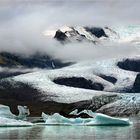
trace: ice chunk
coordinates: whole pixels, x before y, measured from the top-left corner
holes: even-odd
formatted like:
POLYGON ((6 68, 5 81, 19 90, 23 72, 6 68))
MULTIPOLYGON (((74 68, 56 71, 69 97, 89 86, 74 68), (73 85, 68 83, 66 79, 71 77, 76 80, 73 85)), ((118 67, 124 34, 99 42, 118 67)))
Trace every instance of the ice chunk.
POLYGON ((11 112, 9 107, 4 105, 0 105, 0 117, 9 118, 14 119, 16 117, 13 113, 12 115, 12 112, 11 112))
POLYGON ((29 115, 29 109, 25 106, 18 106, 19 114, 18 116, 15 115, 11 112, 9 107, 4 105, 0 105, 0 127, 6 127, 11 126, 9 127, 16 126, 32 126, 33 124, 29 122, 25 121, 21 121, 24 119, 25 120, 27 115, 29 115))
POLYGON ((13 114, 11 113, 13 112, 11 112, 9 107, 4 105, 0 105, 0 117, 8 118, 12 119, 25 120, 26 120, 26 115, 27 117, 30 113, 29 110, 27 106, 18 106, 19 114, 18 116, 17 116, 13 114))
POLYGON ((84 110, 78 113, 77 114, 78 110, 77 109, 73 111, 69 114, 77 115, 81 115, 79 114, 84 113, 93 118, 94 119, 85 125, 91 125, 89 124, 94 125, 94 124, 97 125, 129 125, 130 123, 129 119, 125 119, 112 117, 104 114, 99 113, 95 113, 90 110, 84 110))
POLYGON ((63 116, 59 115, 61 114, 56 113, 52 115, 47 115, 44 113, 42 113, 43 120, 45 121, 45 124, 50 125, 84 125, 85 122, 89 122, 91 120, 89 119, 85 119, 77 117, 79 118, 67 118, 63 116))
POLYGON ((92 118, 94 119, 85 125, 129 125, 132 123, 128 120, 130 119, 118 118, 117 118, 106 115, 100 113, 96 113, 95 118, 92 118))
POLYGON ((76 109, 69 114, 71 115, 77 115, 78 113, 78 109, 76 109))
POLYGON ((26 106, 18 106, 19 114, 17 117, 18 119, 23 120, 27 120, 27 118, 26 118, 29 114, 30 116, 29 108, 26 106))
MULTIPOLYGON (((84 112, 84 113, 88 114, 88 115, 93 118, 79 118, 81 117, 75 118, 67 118, 63 116, 59 115, 61 114, 56 113, 52 115, 48 115, 44 113, 42 113, 42 116, 44 120, 46 125, 129 125, 131 124, 129 120, 130 119, 122 119, 108 116, 103 114, 98 113, 94 113, 91 111, 87 111, 85 110, 81 112, 77 114, 77 115, 84 112)), ((72 114, 76 114, 77 110, 76 110, 71 113, 72 114)))
POLYGON ((29 122, 20 120, 10 119, 8 118, 0 117, 0 127, 20 127, 18 126, 22 127, 27 126, 32 126, 33 124, 29 122))
POLYGON ((76 109, 69 114, 71 115, 81 115, 79 114, 84 113, 91 117, 95 117, 95 114, 97 113, 95 113, 90 110, 84 110, 78 113, 78 110, 76 109))

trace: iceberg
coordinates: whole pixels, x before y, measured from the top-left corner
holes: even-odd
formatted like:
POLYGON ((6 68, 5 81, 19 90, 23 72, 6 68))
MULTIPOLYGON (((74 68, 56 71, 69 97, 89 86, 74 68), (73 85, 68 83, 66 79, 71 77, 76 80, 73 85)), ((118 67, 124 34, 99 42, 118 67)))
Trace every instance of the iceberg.
POLYGON ((22 127, 33 126, 33 124, 29 122, 20 120, 12 119, 1 117, 0 118, 0 127, 22 127))
POLYGON ((78 115, 82 113, 86 113, 90 117, 92 118, 79 118, 81 117, 73 118, 67 118, 63 116, 59 115, 61 114, 56 113, 52 115, 48 115, 44 113, 42 113, 42 117, 45 122, 46 125, 83 125, 87 126, 90 125, 88 126, 104 125, 115 125, 113 126, 120 125, 129 125, 132 123, 128 120, 130 119, 117 118, 106 115, 99 113, 93 113, 93 112, 89 110, 90 111, 85 110, 81 112, 77 113, 79 111, 77 110, 74 111, 69 114, 71 114, 78 115))
POLYGON ((4 105, 0 105, 0 127, 14 127, 12 126, 16 127, 23 126, 21 127, 26 126, 32 126, 33 124, 29 122, 25 121, 23 121, 27 119, 26 116, 29 115, 29 108, 28 110, 27 106, 18 106, 19 114, 18 116, 15 115, 11 112, 9 107, 4 105))
MULTIPOLYGON (((62 116, 58 113, 56 113, 52 115, 48 115, 44 113, 42 113, 42 117, 45 122, 45 124, 50 125, 80 125, 84 123, 83 119, 81 118, 67 118, 63 116, 62 116)), ((87 120, 88 122, 88 119, 87 120)))
POLYGON ((0 105, 0 117, 8 118, 12 119, 21 120, 27 120, 26 116, 27 117, 30 113, 29 110, 27 106, 19 106, 21 105, 18 106, 19 114, 18 116, 17 116, 13 114, 11 113, 13 112, 11 112, 9 107, 4 105, 0 105))

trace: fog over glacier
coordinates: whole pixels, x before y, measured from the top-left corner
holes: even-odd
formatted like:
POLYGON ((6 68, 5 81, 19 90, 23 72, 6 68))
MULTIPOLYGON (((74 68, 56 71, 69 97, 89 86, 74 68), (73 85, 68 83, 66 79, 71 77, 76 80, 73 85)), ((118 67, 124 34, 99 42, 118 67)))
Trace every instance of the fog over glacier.
POLYGON ((80 60, 100 58, 112 58, 116 56, 120 57, 124 55, 139 55, 139 49, 135 45, 131 45, 126 43, 110 42, 105 42, 105 43, 95 47, 94 45, 88 42, 67 44, 63 46, 58 42, 52 38, 48 38, 42 34, 47 30, 58 29, 63 26, 87 26, 89 25, 103 27, 107 26, 111 27, 115 26, 117 27, 133 25, 140 25, 140 8, 139 10, 140 0, 104 0, 106 1, 100 0, 86 0, 74 0, 70 1, 66 0, 20 0, 1 0, 0 3, 0 51, 6 51, 26 54, 27 56, 36 52, 47 53, 63 60, 73 60, 71 61, 80 60))

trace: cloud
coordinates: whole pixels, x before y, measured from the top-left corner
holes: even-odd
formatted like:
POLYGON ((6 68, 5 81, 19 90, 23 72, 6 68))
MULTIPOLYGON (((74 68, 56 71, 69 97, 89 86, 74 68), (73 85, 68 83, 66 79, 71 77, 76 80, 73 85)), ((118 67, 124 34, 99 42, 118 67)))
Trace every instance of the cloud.
POLYGON ((140 53, 140 49, 135 46, 126 43, 122 43, 120 44, 116 42, 117 43, 108 43, 96 45, 91 44, 93 43, 86 42, 82 42, 84 43, 76 43, 68 44, 59 49, 55 49, 57 50, 53 53, 54 57, 53 55, 54 58, 58 58, 64 61, 76 61, 93 60, 111 59, 114 58, 125 58, 133 56, 138 56, 140 53))
POLYGON ((33 13, 37 13, 44 14, 45 17, 46 15, 46 19, 52 24, 56 24, 55 23, 62 25, 62 24, 71 25, 84 24, 86 25, 91 24, 104 25, 115 24, 126 23, 126 25, 129 21, 129 24, 133 23, 139 24, 139 20, 140 16, 139 14, 140 10, 139 7, 140 1, 138 0, 116 0, 118 1, 112 0, 70 0, 72 1, 66 0, 11 0, 1 0, 0 2, 1 8, 7 8, 6 13, 10 12, 10 15, 20 16, 23 12, 29 14, 33 12, 33 13))
MULTIPOLYGON (((108 0, 99 0, 101 1, 96 0, 90 1, 92 0, 76 0, 69 1, 67 0, 59 0, 61 1, 53 0, 51 1, 49 0, 2 0, 0 2, 0 51, 6 51, 22 53, 29 55, 39 51, 44 53, 48 53, 56 57, 62 58, 70 60, 73 59, 73 60, 77 59, 79 60, 94 58, 96 58, 91 56, 99 57, 104 56, 109 54, 102 51, 106 45, 106 47, 109 45, 106 44, 101 47, 96 48, 89 43, 76 44, 74 43, 63 46, 59 43, 52 39, 47 38, 42 35, 43 31, 67 25, 70 26, 80 25, 85 26, 83 25, 103 26, 130 25, 139 24, 140 14, 139 16, 140 10, 139 11, 140 0, 120 0, 116 1, 108 0)), ((138 50, 132 50, 132 48, 124 47, 122 51, 120 46, 118 53, 125 54, 126 51, 131 52, 138 50)), ((116 48, 110 47, 111 45, 114 46, 112 43, 108 48, 111 52, 116 51, 116 48)))

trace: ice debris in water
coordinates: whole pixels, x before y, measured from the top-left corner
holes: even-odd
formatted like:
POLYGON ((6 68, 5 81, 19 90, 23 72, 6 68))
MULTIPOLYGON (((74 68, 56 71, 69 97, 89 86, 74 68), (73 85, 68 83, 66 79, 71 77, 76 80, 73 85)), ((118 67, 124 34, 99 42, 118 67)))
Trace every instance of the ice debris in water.
POLYGON ((25 121, 13 119, 8 118, 0 117, 0 127, 19 127, 30 126, 34 125, 32 123, 25 121))
POLYGON ((24 106, 18 106, 19 114, 18 116, 15 115, 11 112, 9 107, 4 105, 0 105, 0 127, 9 126, 32 126, 33 124, 29 122, 25 121, 22 120, 26 120, 26 116, 29 115, 29 111, 28 107, 24 106))
POLYGON ((132 123, 128 120, 130 119, 124 119, 120 118, 110 117, 110 116, 99 113, 93 113, 93 112, 89 110, 85 110, 81 112, 78 113, 78 110, 75 110, 70 113, 72 115, 81 115, 79 114, 84 113, 88 115, 90 115, 88 116, 92 118, 79 118, 81 117, 73 118, 67 118, 57 113, 56 113, 52 115, 48 115, 44 113, 42 113, 42 117, 45 122, 46 125, 129 125, 132 123))
POLYGON ((11 119, 15 119, 26 120, 26 115, 27 117, 30 113, 29 110, 27 106, 18 106, 19 114, 18 116, 17 116, 13 114, 11 113, 13 112, 11 112, 9 107, 4 105, 0 105, 0 117, 10 118, 11 119))

